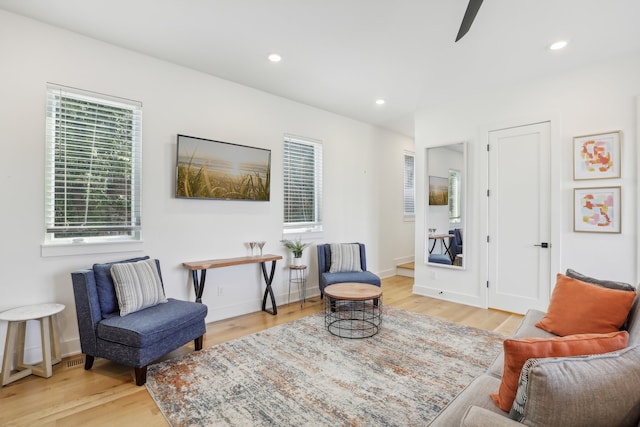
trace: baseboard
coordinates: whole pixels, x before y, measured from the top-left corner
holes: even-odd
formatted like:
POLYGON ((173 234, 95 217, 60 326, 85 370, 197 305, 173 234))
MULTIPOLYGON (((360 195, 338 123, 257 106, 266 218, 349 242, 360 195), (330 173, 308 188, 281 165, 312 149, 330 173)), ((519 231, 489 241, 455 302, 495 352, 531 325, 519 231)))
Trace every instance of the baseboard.
POLYGON ((392 276, 396 275, 396 270, 394 267, 393 269, 389 269, 381 271, 377 273, 376 274, 381 278, 385 278, 394 277, 392 276))
POLYGON ((396 269, 396 274, 400 276, 414 278, 415 276, 415 272, 413 269, 409 269, 398 267, 396 269))
POLYGON ((456 303, 482 308, 487 308, 486 304, 484 304, 479 296, 448 291, 448 290, 432 288, 421 284, 414 284, 413 289, 413 294, 420 295, 456 303))
POLYGON ((409 256, 400 257, 395 259, 394 260, 394 265, 398 265, 413 262, 415 262, 415 256, 411 255, 409 256))

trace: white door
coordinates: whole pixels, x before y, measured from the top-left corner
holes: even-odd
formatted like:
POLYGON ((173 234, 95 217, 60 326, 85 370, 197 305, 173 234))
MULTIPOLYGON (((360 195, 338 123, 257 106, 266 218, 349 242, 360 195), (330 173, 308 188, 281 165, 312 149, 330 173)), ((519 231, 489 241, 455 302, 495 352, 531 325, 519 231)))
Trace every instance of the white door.
POLYGON ((517 313, 524 313, 530 308, 546 310, 549 302, 551 249, 550 232, 550 122, 545 122, 489 132, 489 155, 488 230, 488 271, 489 307, 517 313))

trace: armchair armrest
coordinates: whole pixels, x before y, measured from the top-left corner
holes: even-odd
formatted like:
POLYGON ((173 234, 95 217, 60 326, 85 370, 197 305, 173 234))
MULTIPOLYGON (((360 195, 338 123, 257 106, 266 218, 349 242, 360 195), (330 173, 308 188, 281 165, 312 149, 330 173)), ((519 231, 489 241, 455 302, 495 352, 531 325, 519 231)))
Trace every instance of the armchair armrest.
POLYGON ((515 427, 522 426, 522 424, 505 416, 477 406, 471 406, 467 411, 461 423, 461 427, 515 427))
POLYGON ((92 269, 72 271, 72 282, 73 286, 77 320, 78 320, 81 348, 83 353, 90 355, 95 355, 97 342, 96 329, 97 323, 102 319, 94 273, 92 269))

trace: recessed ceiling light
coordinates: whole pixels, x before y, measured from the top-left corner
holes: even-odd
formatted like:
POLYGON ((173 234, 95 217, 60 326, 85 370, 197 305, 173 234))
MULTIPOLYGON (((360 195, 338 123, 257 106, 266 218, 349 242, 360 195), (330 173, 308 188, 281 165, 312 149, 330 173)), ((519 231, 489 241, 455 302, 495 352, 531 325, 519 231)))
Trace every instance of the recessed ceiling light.
POLYGON ((383 99, 378 99, 374 102, 378 105, 382 105, 385 104, 385 100, 383 99))
POLYGON ((568 42, 564 40, 560 40, 560 41, 555 42, 549 46, 549 49, 552 50, 558 50, 562 49, 567 46, 568 42))
POLYGON ((269 55, 268 58, 271 62, 280 62, 282 58, 281 55, 274 53, 273 53, 269 55))

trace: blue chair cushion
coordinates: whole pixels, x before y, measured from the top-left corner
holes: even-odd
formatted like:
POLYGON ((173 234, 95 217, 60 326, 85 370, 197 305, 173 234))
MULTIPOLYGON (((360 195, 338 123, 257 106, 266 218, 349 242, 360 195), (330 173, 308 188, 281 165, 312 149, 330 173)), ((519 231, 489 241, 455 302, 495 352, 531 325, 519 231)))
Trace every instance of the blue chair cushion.
POLYGON ((149 259, 149 256, 145 256, 126 260, 100 264, 94 264, 93 267, 101 313, 103 318, 110 317, 111 315, 119 313, 119 307, 111 274, 111 266, 116 263, 133 262, 149 259))
POLYGON ((203 317, 207 315, 207 306, 203 304, 169 298, 167 303, 157 305, 123 316, 112 316, 101 321, 97 327, 97 335, 99 339, 138 348, 146 347, 167 337, 172 336, 195 322, 202 322, 203 317))
POLYGON ((377 286, 381 286, 380 278, 376 275, 368 271, 363 271, 361 272, 346 272, 326 273, 322 274, 322 281, 324 282, 324 286, 339 283, 353 282, 358 283, 366 283, 371 284, 377 286))
POLYGON ((428 262, 435 263, 451 265, 453 263, 452 262, 448 255, 444 254, 430 254, 428 258, 428 262))

